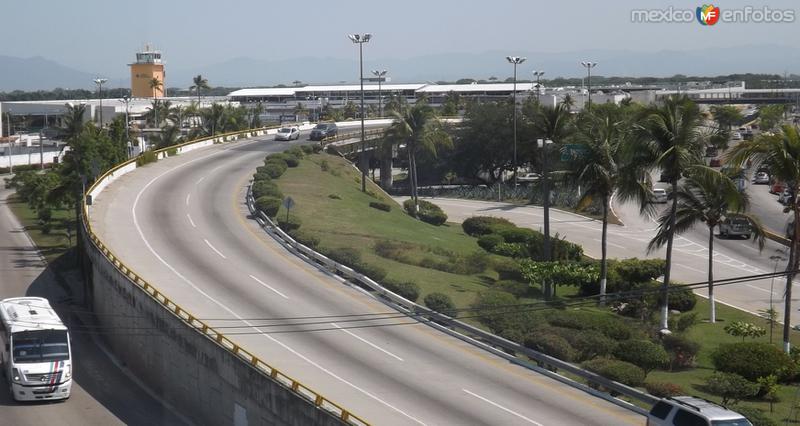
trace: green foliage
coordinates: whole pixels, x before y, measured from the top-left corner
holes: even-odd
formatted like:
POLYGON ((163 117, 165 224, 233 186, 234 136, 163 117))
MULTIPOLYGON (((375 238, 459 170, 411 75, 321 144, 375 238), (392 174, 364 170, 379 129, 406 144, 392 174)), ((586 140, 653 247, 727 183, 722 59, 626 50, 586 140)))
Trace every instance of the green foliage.
MULTIPOLYGON (((261 172, 257 171, 253 176, 253 178, 254 182, 261 181, 268 181, 272 179, 265 171, 261 172)), ((260 166, 259 168, 263 167, 264 166, 260 166)))
POLYGON ((523 281, 524 279, 520 265, 517 261, 510 259, 498 259, 493 262, 493 268, 498 274, 499 280, 508 280, 523 281))
POLYGON ((766 334, 766 329, 755 325, 755 324, 739 321, 735 321, 724 326, 724 331, 728 334, 735 337, 741 337, 743 342, 747 336, 754 339, 763 336, 766 334))
POLYGON ((682 395, 686 394, 684 390, 680 385, 668 382, 645 382, 645 388, 647 392, 656 397, 660 398, 664 398, 682 395))
POLYGON ((497 233, 503 238, 506 243, 521 243, 526 244, 534 241, 539 233, 528 228, 510 227, 505 227, 498 230, 497 233))
POLYGON ((583 361, 593 359, 597 357, 605 357, 611 354, 617 346, 617 342, 599 332, 592 330, 585 330, 577 333, 573 333, 574 337, 571 342, 572 345, 579 354, 578 360, 583 361))
POLYGON ((478 245, 485 250, 490 252, 494 252, 496 246, 504 242, 504 238, 497 234, 487 234, 479 237, 477 241, 478 245))
POLYGON ((631 339, 636 334, 634 328, 629 325, 622 319, 611 314, 590 311, 578 310, 572 310, 568 311, 559 311, 547 312, 546 321, 553 326, 569 328, 577 330, 594 330, 600 332, 609 338, 622 341, 631 339))
POLYGON ((283 195, 277 185, 273 181, 269 180, 259 180, 253 184, 251 189, 253 198, 257 199, 266 196, 282 199, 283 195))
POLYGON ((447 216, 440 207, 430 202, 423 200, 418 200, 419 207, 419 211, 417 214, 413 199, 404 201, 403 206, 407 213, 412 216, 416 217, 425 222, 437 226, 444 224, 447 220, 447 216))
POLYGON ((281 199, 276 197, 268 196, 263 196, 256 199, 255 204, 256 209, 262 212, 269 217, 274 218, 280 208, 281 204, 281 199))
POLYGON ((290 232, 288 232, 292 238, 294 238, 297 242, 306 246, 313 249, 317 247, 320 241, 319 237, 312 233, 307 231, 298 229, 295 229, 290 232))
POLYGON ((402 282, 389 279, 385 279, 381 281, 382 286, 388 290, 400 296, 413 302, 416 302, 420 294, 419 286, 415 282, 409 281, 402 282))
POLYGON ((425 306, 435 311, 451 316, 456 316, 455 306, 451 299, 447 294, 436 292, 425 295, 424 302, 425 306))
MULTIPOLYGON (((692 310, 696 304, 697 296, 693 293, 691 289, 685 288, 674 290, 669 290, 669 309, 681 312, 687 312, 692 310)), ((663 293, 658 293, 658 306, 661 306, 663 298, 663 293)), ((672 281, 671 285, 677 286, 681 283, 673 282, 672 281)))
POLYGON ((331 169, 327 160, 323 159, 320 163, 320 169, 323 171, 328 171, 331 169))
POLYGON ((631 340, 620 343, 614 352, 614 356, 619 359, 629 362, 638 366, 643 369, 646 376, 651 371, 657 368, 662 368, 668 364, 669 356, 663 347, 647 340, 631 340))
POLYGON ((784 112, 784 105, 763 105, 758 108, 760 125, 762 130, 772 130, 778 125, 784 112))
POLYGON ((494 288, 502 291, 507 292, 517 297, 524 297, 528 296, 531 288, 527 283, 511 280, 498 280, 493 285, 494 288))
POLYGON ((526 246, 522 243, 507 243, 503 242, 498 244, 493 247, 492 253, 502 256, 510 257, 519 259, 528 257, 529 253, 526 246))
POLYGON ((285 162, 283 163, 272 162, 264 166, 264 172, 268 175, 273 179, 276 179, 283 175, 287 168, 285 162))
POLYGON ((537 262, 525 259, 520 262, 521 271, 524 278, 532 284, 538 284, 549 281, 555 284, 575 286, 579 287, 583 285, 587 282, 593 282, 599 280, 599 272, 594 265, 588 265, 575 262, 537 262))
POLYGON ((734 373, 716 372, 707 378, 704 386, 704 390, 710 393, 722 397, 722 406, 735 405, 739 400, 755 396, 759 390, 758 384, 751 382, 744 377, 734 373))
MULTIPOLYGON (((649 283, 664 273, 665 263, 664 259, 643 259, 632 258, 623 260, 612 260, 608 262, 607 287, 607 292, 610 293, 629 291, 635 289, 644 283, 649 283)), ((579 288, 579 294, 583 296, 587 296, 599 294, 599 281, 587 282, 579 288)))
POLYGON ((671 371, 678 369, 692 367, 700 350, 700 344, 692 340, 685 336, 678 334, 669 334, 662 337, 662 344, 667 352, 670 356, 669 366, 671 371))
POLYGON ((514 307, 518 302, 517 298, 511 294, 503 291, 493 290, 489 290, 479 294, 473 306, 478 314, 478 319, 492 331, 498 333, 508 328, 513 322, 512 317, 516 314, 512 311, 519 310, 514 307))
POLYGON ((282 214, 277 217, 277 222, 279 227, 284 231, 288 233, 292 231, 298 230, 301 226, 301 220, 295 216, 289 216, 288 218, 282 214))
POLYGON ((471 236, 476 237, 497 232, 500 229, 504 227, 514 227, 515 225, 506 219, 497 217, 485 216, 474 216, 463 221, 462 228, 466 234, 471 236))
MULTIPOLYGON (((293 157, 298 160, 303 158, 306 154, 305 149, 302 148, 304 147, 298 146, 294 146, 284 151, 284 153, 288 156, 293 157)), ((311 151, 310 146, 309 148, 309 154, 311 151)))
POLYGON ((524 346, 535 351, 537 351, 564 361, 571 362, 576 358, 576 352, 565 339, 557 335, 551 334, 534 332, 524 340, 524 346))
POLYGON ((328 197, 328 198, 332 199, 339 200, 342 198, 339 195, 335 194, 329 194, 328 197))
POLYGON ((680 315, 677 321, 676 328, 677 332, 683 332, 695 325, 699 322, 698 317, 698 312, 688 312, 680 315))
POLYGON ((597 358, 581 363, 582 367, 588 370, 598 374, 608 379, 631 386, 637 387, 643 384, 645 377, 645 372, 639 367, 633 364, 623 361, 606 358, 597 358))
POLYGON ((387 203, 375 201, 369 202, 369 206, 375 209, 381 210, 387 212, 391 211, 391 205, 387 203))
POLYGON ((157 155, 152 151, 146 151, 139 155, 136 160, 137 167, 141 167, 147 164, 152 163, 157 161, 157 155))
POLYGON ((764 377, 775 374, 781 381, 791 380, 796 375, 797 367, 790 357, 778 348, 768 343, 752 342, 741 342, 729 344, 722 344, 712 352, 711 357, 713 363, 718 371, 738 374, 747 379, 755 381, 760 377, 764 377))
POLYGON ((310 154, 314 153, 314 149, 312 145, 302 145, 299 147, 302 153, 306 155, 310 155, 310 154))
POLYGON ((340 248, 332 249, 323 251, 323 254, 335 261, 350 267, 361 262, 361 256, 360 252, 356 249, 351 247, 342 247, 340 248))

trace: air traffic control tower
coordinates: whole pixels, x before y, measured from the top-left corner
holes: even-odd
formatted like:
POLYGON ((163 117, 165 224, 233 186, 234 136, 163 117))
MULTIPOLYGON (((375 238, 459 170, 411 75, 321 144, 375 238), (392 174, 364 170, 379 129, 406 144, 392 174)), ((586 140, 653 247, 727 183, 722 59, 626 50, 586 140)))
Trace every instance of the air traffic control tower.
POLYGON ((129 64, 131 72, 131 96, 136 98, 164 97, 165 74, 164 65, 162 61, 162 52, 153 50, 147 44, 142 52, 136 52, 136 63, 129 64), (157 87, 153 87, 153 80, 156 79, 162 83, 157 87))

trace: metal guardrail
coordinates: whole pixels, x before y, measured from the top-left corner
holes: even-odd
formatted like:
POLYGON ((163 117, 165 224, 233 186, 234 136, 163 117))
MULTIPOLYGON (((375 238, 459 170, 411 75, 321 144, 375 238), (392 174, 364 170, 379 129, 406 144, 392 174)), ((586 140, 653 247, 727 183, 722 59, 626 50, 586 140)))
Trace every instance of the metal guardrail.
POLYGON ((251 191, 253 185, 248 185, 246 203, 251 213, 262 227, 280 243, 296 254, 306 259, 319 268, 354 281, 376 293, 381 301, 418 320, 461 340, 493 353, 514 363, 546 375, 570 386, 574 387, 611 402, 621 407, 646 416, 647 410, 611 395, 612 391, 647 405, 655 405, 660 399, 640 390, 606 378, 572 364, 530 349, 521 345, 408 300, 388 290, 375 281, 345 265, 339 263, 298 242, 273 223, 271 219, 262 212, 256 210, 251 191), (558 369, 586 380, 588 384, 584 384, 557 373, 558 369), (523 355, 539 364, 534 365, 517 356, 523 355), (608 392, 600 391, 598 387, 605 388, 608 392))
MULTIPOLYGON (((189 326, 253 367, 257 370, 313 404, 317 407, 329 411, 348 424, 368 426, 367 422, 326 397, 268 364, 192 314, 145 280, 130 268, 107 247, 93 231, 89 218, 88 204, 84 202, 82 206, 84 231, 97 250, 120 272, 134 284, 189 326)), ((267 127, 234 132, 195 140, 154 151, 160 160, 170 150, 210 141, 215 143, 241 139, 258 135, 279 127, 267 127)), ((104 173, 87 189, 86 194, 91 194, 95 187, 117 171, 136 162, 136 157, 117 165, 104 173)))

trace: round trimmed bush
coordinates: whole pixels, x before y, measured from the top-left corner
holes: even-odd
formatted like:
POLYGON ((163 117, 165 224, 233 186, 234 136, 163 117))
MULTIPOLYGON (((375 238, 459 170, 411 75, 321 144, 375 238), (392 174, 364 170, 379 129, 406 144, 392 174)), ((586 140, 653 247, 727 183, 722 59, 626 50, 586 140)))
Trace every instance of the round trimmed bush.
POLYGON ((313 153, 314 152, 312 146, 310 145, 301 145, 299 148, 301 149, 302 153, 308 155, 313 153))
POLYGON ((525 258, 529 256, 528 248, 522 243, 508 243, 504 242, 499 244, 498 244, 493 248, 492 253, 502 256, 510 257, 515 258, 525 258))
POLYGON ((341 264, 343 264, 352 268, 354 264, 355 265, 361 262, 361 256, 360 252, 356 249, 351 247, 343 247, 324 251, 323 254, 335 261, 341 264))
POLYGON ((269 196, 263 196, 256 199, 255 204, 256 209, 259 210, 269 217, 275 217, 281 205, 281 199, 269 196))
POLYGON ((316 248, 319 244, 320 240, 318 236, 304 230, 295 229, 289 233, 297 242, 311 248, 316 248))
MULTIPOLYGON (((284 154, 295 157, 297 159, 302 159, 305 155, 305 151, 302 146, 294 146, 284 151, 284 154)), ((309 151, 310 153, 310 149, 309 147, 309 151)))
MULTIPOLYGON (((688 288, 677 290, 670 290, 668 300, 669 309, 683 312, 687 312, 692 310, 696 304, 696 295, 688 288)), ((661 293, 659 293, 658 302, 658 306, 660 306, 663 300, 661 293)))
POLYGON ((256 181, 252 187, 252 192, 253 198, 257 199, 266 196, 283 199, 283 195, 276 184, 270 180, 264 180, 260 181, 256 181))
POLYGON ((588 370, 598 374, 608 379, 616 381, 627 385, 636 387, 641 386, 645 378, 645 372, 639 367, 628 362, 605 358, 597 358, 592 360, 582 363, 582 367, 588 370))
POLYGON ((694 366, 695 360, 700 349, 700 344, 684 336, 676 334, 670 334, 662 336, 662 344, 670 356, 670 371, 679 368, 686 368, 694 366))
POLYGON ((387 212, 391 211, 391 205, 387 203, 375 201, 369 202, 369 206, 375 209, 387 212))
POLYGON ((665 367, 669 361, 669 356, 663 347, 647 340, 629 340, 619 344, 614 352, 614 356, 621 360, 626 361, 638 366, 647 374, 654 369, 665 367))
POLYGON ((498 279, 503 280, 526 281, 522 274, 520 264, 516 261, 512 259, 498 259, 493 263, 493 268, 498 274, 498 279))
POLYGON ((437 312, 451 316, 455 316, 455 306, 450 297, 444 293, 434 292, 425 296, 424 301, 425 306, 437 312))
POLYGON ((418 285, 411 281, 402 282, 389 279, 385 279, 380 282, 386 289, 415 303, 419 296, 420 290, 418 285))
POLYGON ((564 361, 570 362, 575 359, 576 355, 574 350, 565 339, 555 334, 541 333, 535 332, 524 340, 524 346, 535 351, 537 351, 564 361))
POLYGON ((532 241, 537 238, 538 232, 525 228, 511 227, 507 227, 500 230, 496 233, 503 237, 504 241, 508 243, 527 243, 532 241))
POLYGON ((419 214, 419 219, 427 223, 431 224, 435 226, 439 226, 443 224, 447 221, 448 216, 441 210, 437 211, 433 210, 421 210, 419 214))
POLYGON ((363 262, 359 262, 353 266, 353 269, 362 274, 365 275, 375 281, 379 282, 385 278, 387 274, 386 270, 378 266, 363 262))
POLYGON ((273 179, 277 179, 286 171, 287 167, 285 163, 272 162, 267 164, 264 168, 265 172, 273 179))
POLYGON ((271 177, 265 172, 257 172, 253 175, 253 179, 255 182, 262 181, 267 181, 271 180, 271 177))
POLYGON ((474 216, 476 217, 471 217, 463 221, 462 228, 467 235, 474 236, 479 236, 494 233, 499 229, 505 227, 511 227, 515 226, 509 221, 503 218, 487 216, 474 216))
POLYGON ((487 251, 492 252, 497 245, 504 242, 504 238, 497 234, 486 234, 478 238, 477 243, 480 247, 487 251))
POLYGON ((749 380, 754 381, 761 377, 766 377, 770 375, 776 375, 782 381, 791 380, 796 375, 797 367, 790 357, 778 348, 768 343, 756 342, 736 342, 738 343, 724 344, 720 345, 711 355, 712 361, 717 370, 725 372, 738 374, 749 380))
POLYGON ((576 333, 572 332, 574 336, 571 342, 572 345, 579 354, 578 358, 582 361, 589 360, 598 357, 605 357, 609 355, 615 350, 618 345, 616 341, 606 336, 599 332, 591 330, 587 330, 576 333))
POLYGON ((409 215, 414 216, 427 223, 437 226, 445 223, 447 219, 447 215, 442 211, 440 207, 430 202, 423 200, 418 200, 419 212, 416 212, 416 208, 413 199, 404 201, 403 206, 406 211, 409 215))
POLYGON ((673 383, 667 382, 646 382, 645 385, 645 390, 652 395, 660 398, 664 398, 686 394, 681 386, 673 383))
POLYGON ((293 168, 298 166, 299 164, 299 160, 296 156, 292 155, 287 155, 287 156, 284 160, 285 163, 288 167, 293 168))

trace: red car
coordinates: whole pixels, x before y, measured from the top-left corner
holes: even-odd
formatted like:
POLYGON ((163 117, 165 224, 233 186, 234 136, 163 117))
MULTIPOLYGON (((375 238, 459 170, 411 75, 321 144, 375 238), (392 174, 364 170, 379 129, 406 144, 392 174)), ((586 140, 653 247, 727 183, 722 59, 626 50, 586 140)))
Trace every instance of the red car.
POLYGON ((720 167, 721 165, 721 160, 718 158, 712 158, 709 162, 709 166, 712 167, 720 167))
POLYGON ((776 181, 770 186, 770 190, 769 192, 773 194, 778 194, 782 193, 785 189, 786 187, 785 183, 776 181))

